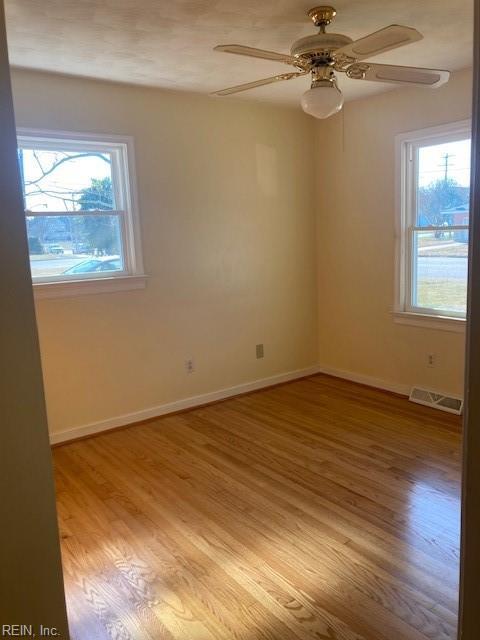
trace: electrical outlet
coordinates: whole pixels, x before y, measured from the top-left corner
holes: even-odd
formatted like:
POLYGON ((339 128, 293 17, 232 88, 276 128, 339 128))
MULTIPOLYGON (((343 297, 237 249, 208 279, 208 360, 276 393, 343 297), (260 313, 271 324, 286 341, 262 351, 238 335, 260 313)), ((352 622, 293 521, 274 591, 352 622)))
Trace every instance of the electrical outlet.
POLYGON ((185 364, 185 369, 188 374, 190 374, 194 372, 195 370, 194 363, 193 359, 187 359, 184 364, 185 364))
POLYGON ((261 359, 264 358, 264 347, 263 343, 256 345, 256 357, 257 359, 261 359))
POLYGON ((434 353, 431 353, 427 354, 427 366, 431 368, 434 368, 436 365, 436 354, 434 353))

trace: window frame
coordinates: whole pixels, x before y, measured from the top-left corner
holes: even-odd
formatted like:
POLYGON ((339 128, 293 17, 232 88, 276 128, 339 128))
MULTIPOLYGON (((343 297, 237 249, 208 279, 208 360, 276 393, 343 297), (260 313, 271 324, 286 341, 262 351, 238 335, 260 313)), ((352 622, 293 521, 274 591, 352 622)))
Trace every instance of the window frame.
MULTIPOLYGON (((421 227, 417 225, 416 215, 417 211, 416 206, 418 174, 418 149, 423 146, 439 144, 471 138, 471 120, 464 120, 400 134, 395 137, 396 173, 396 187, 395 191, 396 209, 395 291, 394 314, 395 321, 404 324, 457 331, 465 331, 465 313, 420 307, 413 305, 414 271, 414 238, 416 232, 422 231, 437 230, 435 226, 421 227)), ((449 227, 449 230, 469 230, 471 225, 457 225, 449 227)))
POLYGON ((111 154, 112 160, 112 178, 115 200, 115 209, 77 212, 54 211, 31 212, 25 209, 25 216, 90 215, 116 215, 120 221, 123 267, 122 271, 96 272, 94 277, 87 277, 83 274, 72 274, 65 278, 60 276, 31 278, 36 298, 56 297, 144 288, 146 281, 143 264, 141 237, 135 169, 134 164, 135 154, 133 137, 107 134, 95 134, 57 130, 52 130, 17 127, 17 144, 18 148, 75 151, 87 150, 98 151, 111 154))

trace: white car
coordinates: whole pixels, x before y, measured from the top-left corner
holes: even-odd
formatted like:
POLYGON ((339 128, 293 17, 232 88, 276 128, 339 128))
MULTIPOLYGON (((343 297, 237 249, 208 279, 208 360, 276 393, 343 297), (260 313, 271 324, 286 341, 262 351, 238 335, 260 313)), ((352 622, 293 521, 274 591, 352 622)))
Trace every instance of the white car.
POLYGON ((57 244, 51 244, 46 247, 46 253, 54 255, 62 255, 65 253, 63 248, 61 245, 57 244))
POLYGON ((120 256, 108 256, 102 257, 91 258, 64 271, 63 274, 69 275, 87 273, 98 272, 119 271, 123 269, 122 261, 120 256))

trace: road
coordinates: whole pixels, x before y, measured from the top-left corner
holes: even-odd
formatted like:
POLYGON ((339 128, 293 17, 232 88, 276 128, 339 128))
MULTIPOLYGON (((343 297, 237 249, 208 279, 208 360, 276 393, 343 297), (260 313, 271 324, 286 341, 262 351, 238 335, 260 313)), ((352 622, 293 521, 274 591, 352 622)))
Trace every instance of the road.
POLYGON ((34 256, 31 260, 31 267, 33 276, 53 276, 62 274, 68 269, 89 259, 91 257, 85 255, 81 256, 66 255, 49 258, 45 258, 42 256, 34 256))
POLYGON ((37 260, 32 260, 33 265, 47 269, 57 269, 63 271, 67 269, 88 259, 88 256, 62 256, 57 258, 52 258, 37 260))
POLYGON ((468 262, 466 257, 453 257, 436 256, 432 257, 419 257, 417 262, 418 270, 418 279, 424 279, 428 280, 435 279, 443 279, 445 278, 465 281, 467 279, 468 267, 468 262))

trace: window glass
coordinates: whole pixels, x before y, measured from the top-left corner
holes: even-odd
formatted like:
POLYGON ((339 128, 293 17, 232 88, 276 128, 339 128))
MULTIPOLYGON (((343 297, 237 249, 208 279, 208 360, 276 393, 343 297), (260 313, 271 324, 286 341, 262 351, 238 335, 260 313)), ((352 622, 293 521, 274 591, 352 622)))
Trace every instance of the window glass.
POLYGON ((469 138, 452 142, 423 146, 418 149, 417 178, 417 226, 449 226, 459 223, 468 225, 469 209, 470 169, 470 162, 471 142, 469 138))
POLYGON ((439 315, 464 315, 466 311, 467 279, 468 275, 468 238, 470 183, 470 138, 460 138, 452 141, 424 144, 413 144, 411 156, 414 164, 413 178, 415 182, 415 205, 408 213, 410 230, 408 234, 410 269, 409 285, 407 289, 407 304, 415 310, 425 311, 439 315))
POLYGON ((468 230, 451 230, 447 229, 435 233, 420 231, 415 232, 413 258, 414 264, 412 293, 414 306, 424 308, 432 309, 439 312, 465 314, 466 310, 468 266, 468 230))
POLYGON ((114 210, 115 206, 112 184, 112 154, 91 150, 65 151, 45 149, 20 148, 18 152, 20 168, 23 182, 25 206, 26 210, 38 212, 51 212, 101 210, 114 210))
POLYGON ((122 244, 122 233, 119 215, 76 215, 54 216, 30 216, 26 215, 27 229, 31 269, 33 278, 48 278, 60 276, 67 278, 74 275, 83 274, 88 277, 99 272, 112 271, 123 271, 122 244))

